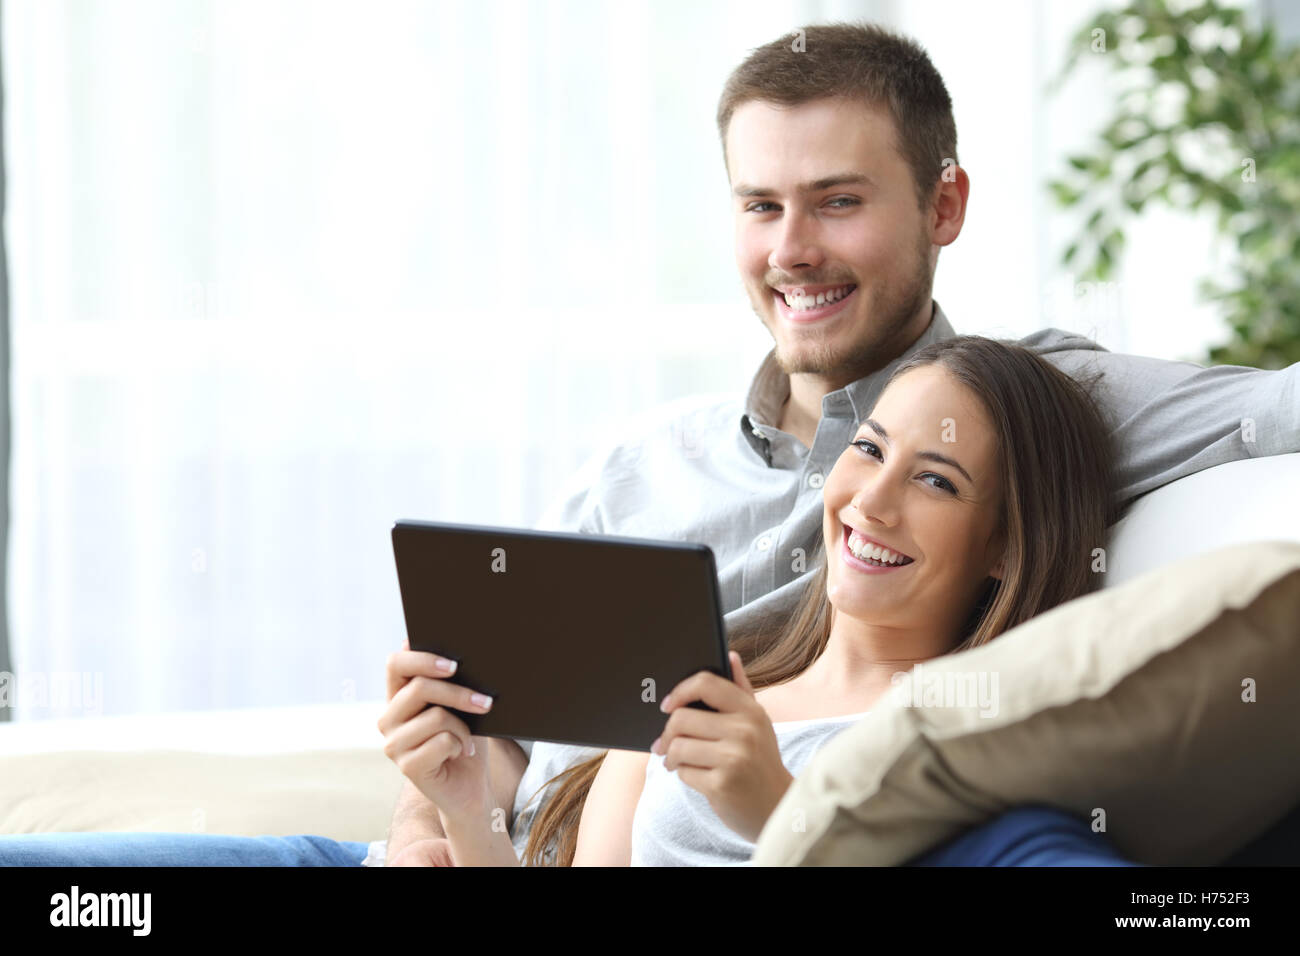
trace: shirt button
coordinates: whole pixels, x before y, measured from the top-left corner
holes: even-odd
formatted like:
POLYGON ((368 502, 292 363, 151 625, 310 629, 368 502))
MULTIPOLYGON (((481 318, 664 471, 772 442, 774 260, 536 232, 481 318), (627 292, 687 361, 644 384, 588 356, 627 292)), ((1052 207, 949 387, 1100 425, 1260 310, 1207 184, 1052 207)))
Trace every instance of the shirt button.
POLYGON ((813 473, 808 478, 809 485, 814 488, 821 488, 824 482, 824 476, 820 473, 813 473))
POLYGON ((770 546, 770 541, 768 537, 763 537, 757 540, 757 547, 761 550, 766 551, 770 546))

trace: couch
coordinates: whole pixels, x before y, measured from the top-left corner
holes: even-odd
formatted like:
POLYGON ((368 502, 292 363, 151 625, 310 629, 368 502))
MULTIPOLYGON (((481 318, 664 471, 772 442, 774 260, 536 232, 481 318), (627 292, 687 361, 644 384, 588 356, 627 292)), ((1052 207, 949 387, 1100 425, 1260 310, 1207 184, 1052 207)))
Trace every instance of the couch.
MULTIPOLYGON (((384 703, 371 701, 231 711, 43 721, 0 725, 0 833, 97 830, 199 832, 247 835, 312 833, 343 840, 383 839, 403 779, 380 749, 381 739, 375 725, 384 703)), ((1110 531, 1105 586, 1112 587, 1177 559, 1233 544, 1268 539, 1300 540, 1300 507, 1293 498, 1300 485, 1300 453, 1219 465, 1178 481, 1138 499, 1110 531)), ((1293 837, 1300 832, 1299 817, 1286 823, 1293 837)))

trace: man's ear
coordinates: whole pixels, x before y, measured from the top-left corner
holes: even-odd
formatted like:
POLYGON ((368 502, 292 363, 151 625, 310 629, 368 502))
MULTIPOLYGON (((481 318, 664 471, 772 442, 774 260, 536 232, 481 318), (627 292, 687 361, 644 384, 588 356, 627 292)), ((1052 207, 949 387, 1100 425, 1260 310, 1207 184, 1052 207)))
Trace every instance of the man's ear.
POLYGON ((969 177, 964 169, 954 163, 946 165, 934 192, 931 208, 931 243, 937 246, 945 246, 956 240, 964 223, 970 187, 969 177))

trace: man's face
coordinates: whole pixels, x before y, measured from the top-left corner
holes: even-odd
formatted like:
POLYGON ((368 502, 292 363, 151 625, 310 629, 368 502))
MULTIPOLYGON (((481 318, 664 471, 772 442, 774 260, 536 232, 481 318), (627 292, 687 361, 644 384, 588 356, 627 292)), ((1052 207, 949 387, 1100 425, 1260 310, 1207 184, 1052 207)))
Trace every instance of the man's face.
POLYGON ((834 379, 838 387, 869 374, 900 355, 929 323, 932 270, 931 244, 926 217, 918 206, 911 170, 898 152, 893 122, 886 109, 826 98, 791 108, 752 100, 736 109, 727 132, 727 156, 736 226, 737 263, 753 308, 774 338, 778 363, 787 374, 812 373, 834 379))

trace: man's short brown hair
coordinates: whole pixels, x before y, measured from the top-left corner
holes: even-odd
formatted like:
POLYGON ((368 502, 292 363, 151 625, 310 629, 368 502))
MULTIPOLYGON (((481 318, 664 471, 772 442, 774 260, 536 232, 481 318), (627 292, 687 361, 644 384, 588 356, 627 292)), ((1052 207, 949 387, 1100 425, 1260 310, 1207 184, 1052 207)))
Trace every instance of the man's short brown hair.
POLYGON ((893 120, 899 151, 910 168, 921 207, 926 207, 943 172, 945 158, 956 164, 956 132, 950 97, 941 77, 922 48, 912 40, 870 23, 836 23, 808 26, 757 48, 730 74, 718 103, 717 122, 726 162, 726 134, 735 109, 753 99, 791 107, 822 98, 841 98, 887 108, 893 120))

